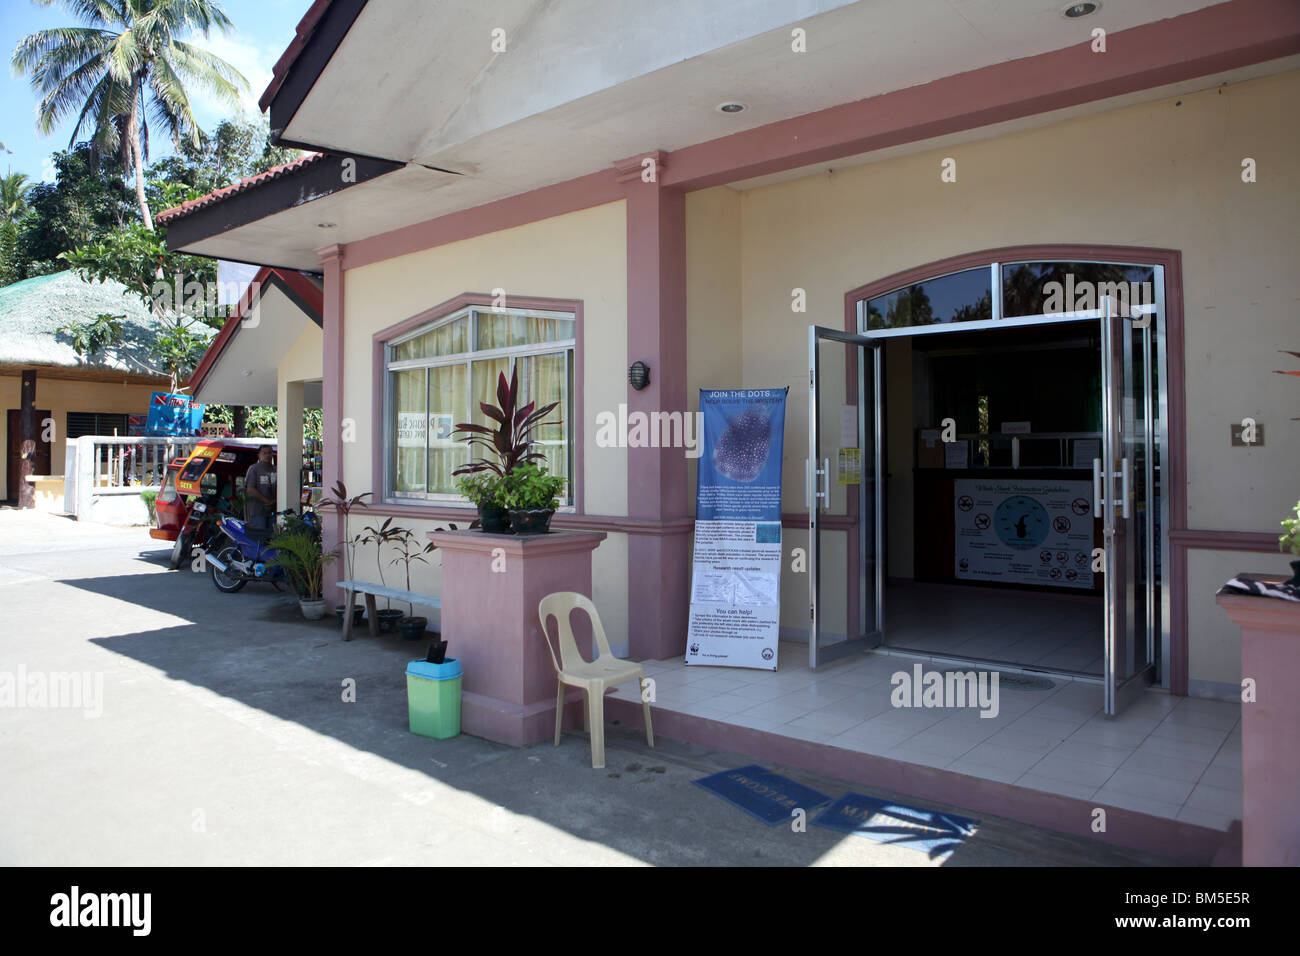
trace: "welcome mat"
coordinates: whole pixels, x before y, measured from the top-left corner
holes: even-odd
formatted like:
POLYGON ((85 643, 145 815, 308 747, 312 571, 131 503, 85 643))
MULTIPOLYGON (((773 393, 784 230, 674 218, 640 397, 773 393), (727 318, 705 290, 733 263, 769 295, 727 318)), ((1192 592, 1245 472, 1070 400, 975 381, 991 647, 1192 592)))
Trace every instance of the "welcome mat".
POLYGON ((750 765, 692 781, 696 785, 713 793, 770 826, 790 821, 794 810, 801 809, 809 812, 830 802, 831 797, 756 765, 750 765))
POLYGON ((912 807, 855 793, 849 793, 834 802, 812 821, 813 825, 867 837, 878 842, 896 844, 927 852, 933 857, 949 854, 976 831, 978 820, 940 812, 912 807))

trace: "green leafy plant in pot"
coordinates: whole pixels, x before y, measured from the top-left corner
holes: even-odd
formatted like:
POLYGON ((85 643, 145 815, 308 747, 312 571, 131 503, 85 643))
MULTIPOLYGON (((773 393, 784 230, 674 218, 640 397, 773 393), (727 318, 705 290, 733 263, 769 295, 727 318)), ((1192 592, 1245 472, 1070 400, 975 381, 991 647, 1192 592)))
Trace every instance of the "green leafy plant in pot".
MULTIPOLYGON (((371 496, 370 492, 349 496, 344 482, 340 479, 331 490, 329 495, 320 501, 318 508, 334 511, 340 517, 342 543, 339 556, 343 563, 343 580, 353 580, 356 552, 360 536, 350 536, 350 519, 354 511, 363 510, 367 507, 364 499, 371 496)), ((361 606, 354 604, 348 605, 340 604, 334 609, 341 621, 345 613, 352 613, 354 623, 359 623, 363 610, 361 606)))
MULTIPOLYGON (((1287 533, 1279 537, 1279 547, 1281 551, 1288 552, 1300 558, 1300 502, 1297 503, 1293 510, 1295 517, 1284 518, 1280 523, 1287 533)), ((1295 560, 1290 562, 1293 572, 1293 576, 1287 583, 1294 586, 1300 586, 1300 560, 1295 560)))
MULTIPOLYGON (((417 536, 407 528, 396 528, 392 539, 400 549, 398 555, 389 563, 393 565, 402 564, 405 572, 406 590, 411 591, 410 574, 411 561, 428 563, 425 556, 436 549, 436 545, 431 541, 420 548, 417 536)), ((397 624, 398 629, 404 639, 415 640, 425 632, 428 622, 427 617, 414 615, 414 606, 408 602, 409 614, 397 624)))
POLYGON ((476 505, 480 518, 474 523, 487 533, 510 534, 509 518, 502 499, 502 487, 503 479, 499 476, 486 471, 476 474, 468 474, 457 477, 455 484, 457 491, 476 505))
MULTIPOLYGON (((557 401, 538 408, 534 402, 519 405, 517 368, 512 368, 509 381, 503 372, 499 373, 497 389, 497 406, 481 401, 479 406, 482 414, 496 424, 461 423, 456 426, 456 434, 466 435, 468 444, 473 448, 486 450, 488 456, 473 460, 452 472, 453 476, 491 474, 505 481, 519 468, 544 457, 541 453, 532 451, 534 430, 543 425, 554 425, 560 422, 542 422, 559 405, 557 401)), ((485 532, 500 525, 501 515, 496 509, 509 505, 504 499, 504 486, 502 497, 488 496, 479 501, 480 522, 485 532)), ((473 490, 486 492, 490 486, 485 486, 473 490)))
POLYGON ((502 497, 510 515, 511 525, 516 534, 531 534, 546 533, 549 529, 549 524, 558 504, 558 497, 563 491, 568 482, 564 477, 550 474, 546 468, 530 462, 517 467, 503 479, 504 488, 502 497))
MULTIPOLYGON (((386 546, 404 534, 411 535, 407 529, 393 526, 393 520, 390 516, 377 526, 372 525, 364 528, 356 537, 358 547, 374 543, 376 550, 376 564, 381 586, 387 586, 383 570, 383 551, 386 546)), ((391 599, 385 598, 385 607, 376 611, 380 632, 391 632, 403 616, 401 610, 391 608, 391 599)))
POLYGON ((325 602, 323 598, 323 575, 325 567, 338 556, 335 552, 324 552, 319 536, 304 528, 283 528, 270 538, 268 545, 277 552, 272 564, 281 567, 298 597, 300 609, 307 620, 318 620, 325 615, 325 602))

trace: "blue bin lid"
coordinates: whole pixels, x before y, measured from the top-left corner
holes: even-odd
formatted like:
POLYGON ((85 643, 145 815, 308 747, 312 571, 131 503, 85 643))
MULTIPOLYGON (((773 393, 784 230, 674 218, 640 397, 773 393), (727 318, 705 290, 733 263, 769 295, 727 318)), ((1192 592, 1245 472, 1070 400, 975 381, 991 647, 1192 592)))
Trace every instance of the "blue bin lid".
POLYGON ((462 676, 462 668, 458 659, 448 658, 441 665, 422 660, 410 661, 405 674, 433 680, 447 680, 462 676))

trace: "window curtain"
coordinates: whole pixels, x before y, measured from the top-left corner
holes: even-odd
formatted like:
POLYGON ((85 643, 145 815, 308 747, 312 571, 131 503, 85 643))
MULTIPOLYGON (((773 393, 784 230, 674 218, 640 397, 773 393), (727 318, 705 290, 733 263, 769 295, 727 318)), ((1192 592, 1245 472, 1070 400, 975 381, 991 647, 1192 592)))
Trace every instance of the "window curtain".
POLYGON ((459 364, 429 368, 428 402, 429 412, 428 491, 432 493, 455 493, 452 471, 469 461, 469 446, 452 436, 456 425, 467 421, 465 401, 466 391, 466 365, 459 364))
POLYGON ((396 414, 394 425, 395 435, 395 458, 392 489, 397 492, 424 492, 426 487, 424 462, 427 422, 425 398, 425 369, 414 369, 393 373, 394 395, 396 414))

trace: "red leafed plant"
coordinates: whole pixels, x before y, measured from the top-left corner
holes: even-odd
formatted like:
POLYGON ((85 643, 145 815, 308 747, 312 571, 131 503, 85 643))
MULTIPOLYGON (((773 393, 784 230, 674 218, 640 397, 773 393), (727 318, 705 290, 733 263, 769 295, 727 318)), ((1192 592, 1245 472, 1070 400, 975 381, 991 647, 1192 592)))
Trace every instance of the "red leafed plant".
POLYGON ((542 419, 558 406, 558 401, 537 409, 532 401, 518 408, 517 369, 513 369, 508 383, 504 372, 499 373, 497 390, 498 406, 480 401, 480 408, 484 415, 496 423, 495 427, 469 423, 456 424, 456 433, 466 433, 470 445, 487 449, 496 459, 480 458, 452 471, 453 476, 489 471, 499 476, 510 475, 517 466, 526 462, 545 458, 540 452, 531 452, 533 430, 540 424, 559 424, 555 422, 541 423, 542 419))

